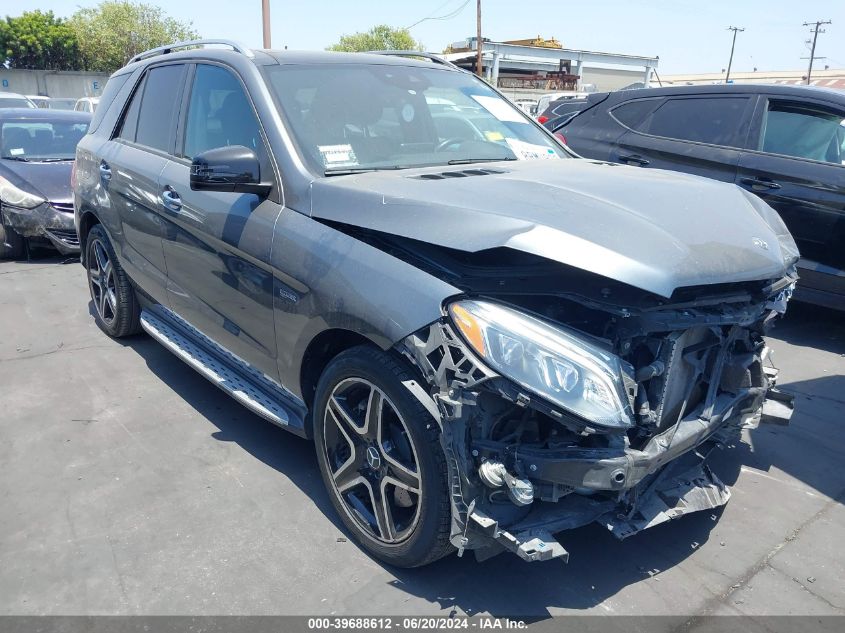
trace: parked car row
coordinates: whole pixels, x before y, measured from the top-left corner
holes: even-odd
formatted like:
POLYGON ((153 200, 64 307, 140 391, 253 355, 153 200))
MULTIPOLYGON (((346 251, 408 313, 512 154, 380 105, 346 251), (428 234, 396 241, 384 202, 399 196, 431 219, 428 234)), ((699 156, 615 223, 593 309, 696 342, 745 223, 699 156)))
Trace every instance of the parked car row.
POLYGON ((99 101, 99 97, 84 97, 79 99, 71 98, 50 97, 37 95, 22 95, 14 93, 0 92, 0 108, 20 107, 29 108, 36 108, 60 110, 74 110, 84 112, 93 113, 99 101))
POLYGON ((73 208, 70 178, 77 144, 86 132, 100 98, 65 99, 0 92, 0 259, 23 257, 32 243, 51 246, 64 254, 79 253, 79 241, 73 221, 73 208))
POLYGON ((79 252, 79 243, 73 220, 73 208, 71 188, 71 172, 77 144, 87 131, 91 120, 91 114, 35 108, 0 108, 0 258, 18 258, 24 255, 29 242, 47 243, 65 254, 79 252))
POLYGON ((594 94, 548 112, 546 124, 582 157, 652 169, 669 169, 733 183, 756 195, 777 210, 798 244, 802 257, 799 266, 801 278, 795 297, 821 305, 845 310, 845 92, 805 86, 735 84, 662 88, 594 94))
POLYGON ((716 180, 581 160, 548 131, 476 76, 425 53, 350 54, 255 51, 219 40, 164 47, 137 56, 110 79, 90 128, 76 149, 74 211, 95 319, 104 332, 116 338, 144 331, 249 409, 292 432, 315 440, 317 463, 333 504, 350 534, 375 557, 400 566, 423 565, 456 550, 475 550, 480 559, 508 550, 528 561, 569 556, 551 534, 596 521, 621 539, 683 513, 722 506, 730 496, 726 486, 703 464, 711 450, 760 420, 789 420, 791 400, 776 390, 763 333, 785 309, 796 280, 797 247, 776 212, 757 196, 716 180))

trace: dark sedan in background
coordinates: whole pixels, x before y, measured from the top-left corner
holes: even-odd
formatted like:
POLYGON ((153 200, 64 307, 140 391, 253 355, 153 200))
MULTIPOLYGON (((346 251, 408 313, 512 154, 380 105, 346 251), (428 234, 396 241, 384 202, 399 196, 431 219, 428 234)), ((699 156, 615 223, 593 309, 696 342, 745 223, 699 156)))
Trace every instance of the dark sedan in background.
POLYGON ((710 85, 648 89, 591 94, 578 114, 562 122, 551 122, 553 131, 563 136, 570 147, 584 157, 644 167, 670 169, 733 183, 758 195, 779 212, 797 242, 802 255, 796 299, 845 310, 845 92, 805 86, 771 85, 710 85))
POLYGON ((19 258, 25 254, 28 240, 49 244, 64 254, 79 252, 79 243, 73 221, 71 173, 77 143, 87 131, 91 118, 90 114, 44 109, 0 108, 0 223, 0 258, 19 258))

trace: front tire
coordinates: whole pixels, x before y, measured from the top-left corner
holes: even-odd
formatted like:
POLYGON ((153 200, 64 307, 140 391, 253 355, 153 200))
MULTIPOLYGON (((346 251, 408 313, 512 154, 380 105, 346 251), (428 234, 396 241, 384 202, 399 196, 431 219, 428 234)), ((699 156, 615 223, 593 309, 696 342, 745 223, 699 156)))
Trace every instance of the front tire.
POLYGON ((85 259, 89 289, 94 306, 95 318, 98 326, 111 337, 119 338, 140 332, 140 309, 135 292, 128 277, 119 262, 107 234, 101 225, 95 225, 88 234, 85 244, 86 254, 85 259))
POLYGON ((313 411, 313 427, 319 467, 333 504, 343 522, 361 545, 379 560, 401 567, 417 567, 434 561, 454 550, 449 541, 451 514, 448 495, 445 457, 439 441, 439 427, 430 414, 401 382, 415 379, 398 360, 373 347, 359 346, 343 352, 330 362, 318 382, 313 411))

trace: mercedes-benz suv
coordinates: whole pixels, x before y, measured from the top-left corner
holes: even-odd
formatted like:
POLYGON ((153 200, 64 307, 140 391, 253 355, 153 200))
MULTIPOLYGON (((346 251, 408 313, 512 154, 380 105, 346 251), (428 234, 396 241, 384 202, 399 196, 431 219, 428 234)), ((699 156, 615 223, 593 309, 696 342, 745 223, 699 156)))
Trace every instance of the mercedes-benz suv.
POLYGON ((75 214, 96 322, 114 338, 145 331, 255 413, 314 442, 322 477, 341 520, 362 546, 382 560, 402 566, 422 565, 454 551, 474 550, 480 559, 507 549, 530 561, 569 556, 551 534, 596 521, 620 538, 689 512, 723 505, 730 491, 703 463, 709 452, 747 425, 789 419, 792 402, 777 390, 764 332, 785 308, 795 282, 796 246, 777 214, 755 195, 708 179, 580 159, 483 81, 427 53, 354 54, 253 51, 225 41, 168 46, 139 55, 110 78, 89 131, 78 146, 75 170, 75 214))

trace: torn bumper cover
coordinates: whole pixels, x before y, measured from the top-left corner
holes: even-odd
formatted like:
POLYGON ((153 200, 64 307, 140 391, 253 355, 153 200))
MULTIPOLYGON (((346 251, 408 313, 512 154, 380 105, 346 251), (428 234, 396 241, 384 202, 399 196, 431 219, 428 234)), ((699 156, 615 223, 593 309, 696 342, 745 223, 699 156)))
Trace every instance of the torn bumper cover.
POLYGON ((43 238, 47 240, 62 254, 78 253, 80 249, 79 241, 74 222, 73 208, 72 203, 57 203, 45 202, 31 209, 27 209, 6 205, 2 205, 2 224, 9 227, 22 236, 28 238, 43 238))
MULTIPOLYGON (((440 413, 441 441, 448 462, 453 520, 451 541, 461 552, 472 549, 480 560, 507 550, 528 561, 568 558, 568 553, 552 534, 598 521, 620 540, 653 526, 694 512, 723 506, 730 498, 729 490, 704 463, 710 452, 738 435, 742 428, 753 428, 762 421, 787 424, 792 412, 792 399, 775 388, 777 370, 762 365, 769 352, 757 337, 730 326, 714 342, 697 335, 684 342, 678 357, 701 368, 700 374, 687 376, 684 383, 705 385, 695 408, 672 408, 682 413, 675 423, 659 423, 636 439, 637 428, 600 433, 588 428, 573 428, 566 416, 491 370, 466 347, 445 320, 407 338, 399 349, 417 366, 431 387, 429 410, 435 405, 440 413), (504 437, 497 437, 494 430, 509 416, 517 420, 504 437), (541 428, 546 421, 551 429, 543 439, 532 438, 526 429, 541 428), (491 480, 490 473, 504 472, 507 485, 491 480)), ((668 380, 661 384, 661 397, 668 401, 672 387, 668 380)), ((684 406, 693 399, 691 387, 682 399, 684 406)))

